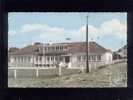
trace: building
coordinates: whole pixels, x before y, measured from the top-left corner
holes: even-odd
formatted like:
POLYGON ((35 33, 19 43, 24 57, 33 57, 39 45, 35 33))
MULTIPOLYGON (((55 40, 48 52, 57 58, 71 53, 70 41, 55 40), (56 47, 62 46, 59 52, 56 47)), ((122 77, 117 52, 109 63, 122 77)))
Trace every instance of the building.
POLYGON ((118 54, 123 58, 127 58, 127 45, 124 46, 118 50, 118 54))
MULTIPOLYGON (((55 43, 51 44, 35 43, 33 45, 29 45, 25 47, 17 49, 17 50, 10 52, 9 53, 9 67, 15 66, 17 67, 21 66, 22 67, 58 67, 59 63, 61 62, 65 64, 67 68, 75 68, 86 67, 86 42, 74 42, 70 43, 55 43)), ((112 53, 111 51, 106 49, 95 42, 94 43, 93 41, 88 43, 88 56, 89 64, 94 63, 98 65, 103 64, 110 64, 112 61, 112 53)))
POLYGON ((113 59, 123 59, 127 58, 127 45, 124 46, 120 48, 120 49, 113 53, 113 59))

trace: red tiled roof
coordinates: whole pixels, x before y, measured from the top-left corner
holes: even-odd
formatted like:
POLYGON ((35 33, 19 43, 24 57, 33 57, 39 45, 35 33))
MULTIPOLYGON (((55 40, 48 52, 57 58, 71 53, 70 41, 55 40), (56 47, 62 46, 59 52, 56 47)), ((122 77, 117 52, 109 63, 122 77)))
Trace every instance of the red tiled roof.
MULTIPOLYGON (((86 52, 86 42, 73 42, 71 43, 54 43, 51 45, 56 45, 54 44, 59 45, 64 45, 62 44, 68 45, 68 51, 66 52, 71 53, 82 53, 86 52)), ((43 50, 42 46, 44 46, 40 43, 41 44, 36 43, 38 44, 30 45, 29 45, 14 52, 13 52, 9 54, 23 55, 30 54, 34 54, 38 52, 38 48, 39 48, 39 52, 40 54, 44 52, 41 50, 43 50)), ((108 51, 108 50, 101 46, 95 42, 89 42, 88 47, 89 53, 104 53, 108 51)))
POLYGON ((10 47, 12 48, 9 48, 9 53, 14 52, 20 49, 15 47, 14 47, 10 47))
MULTIPOLYGON (((89 42, 88 45, 88 49, 89 53, 104 53, 108 51, 108 50, 101 46, 95 42, 89 42)), ((75 43, 71 43, 70 47, 70 51, 71 53, 82 52, 86 52, 86 42, 79 42, 75 43)))
POLYGON ((36 53, 38 49, 38 48, 42 51, 41 45, 29 45, 25 47, 18 50, 14 52, 11 52, 10 54, 23 55, 31 54, 32 55, 36 53))

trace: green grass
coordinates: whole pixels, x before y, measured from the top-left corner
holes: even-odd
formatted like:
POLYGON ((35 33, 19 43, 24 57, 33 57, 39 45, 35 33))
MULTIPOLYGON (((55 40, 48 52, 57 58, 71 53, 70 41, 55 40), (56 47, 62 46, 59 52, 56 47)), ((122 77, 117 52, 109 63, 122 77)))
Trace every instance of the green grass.
POLYGON ((46 77, 32 78, 34 77, 30 78, 26 77, 14 79, 15 78, 9 78, 9 87, 126 87, 127 85, 127 63, 123 62, 118 64, 108 66, 98 69, 95 71, 88 73, 81 73, 77 74, 65 75, 59 77, 59 76, 46 77))

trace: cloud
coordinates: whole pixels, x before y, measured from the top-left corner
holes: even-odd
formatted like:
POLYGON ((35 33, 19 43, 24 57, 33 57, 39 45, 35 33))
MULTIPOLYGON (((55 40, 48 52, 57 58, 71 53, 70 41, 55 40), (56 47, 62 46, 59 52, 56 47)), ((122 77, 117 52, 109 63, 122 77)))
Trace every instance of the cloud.
POLYGON ((9 36, 13 36, 17 34, 17 33, 18 32, 11 30, 8 32, 9 36))
POLYGON ((121 22, 117 19, 112 19, 112 20, 102 23, 100 29, 99 28, 99 33, 102 34, 106 35, 111 34, 120 38, 126 38, 127 36, 127 27, 126 23, 123 23, 121 22))
POLYGON ((63 29, 65 28, 56 27, 52 27, 46 24, 27 24, 23 25, 20 29, 21 30, 17 32, 15 31, 11 31, 13 30, 9 31, 9 35, 11 36, 18 35, 17 33, 19 33, 19 35, 22 34, 20 35, 25 35, 26 34, 27 36, 27 33, 38 32, 40 34, 41 33, 42 34, 46 34, 44 35, 49 34, 61 34, 66 32, 67 31, 63 29))
MULTIPOLYGON (((55 36, 59 35, 60 36, 68 36, 72 38, 77 38, 77 40, 81 38, 85 38, 86 29, 86 25, 81 26, 79 29, 68 30, 61 27, 50 26, 46 24, 26 24, 21 27, 19 32, 13 31, 9 31, 9 35, 14 36, 12 35, 17 35, 18 33, 21 34, 27 35, 27 33, 30 34, 32 34, 32 32, 37 32, 38 36, 39 37, 44 38, 42 37, 46 37, 46 33, 49 37, 53 35, 55 36)), ((126 39, 127 35, 127 27, 126 23, 119 22, 121 21, 117 19, 111 19, 113 20, 109 20, 102 23, 101 24, 99 27, 97 27, 93 25, 88 25, 88 32, 90 37, 95 38, 98 36, 115 36, 121 39, 126 39)))
POLYGON ((47 34, 47 33, 50 34, 54 33, 55 34, 59 34, 64 32, 66 31, 62 28, 56 27, 52 27, 46 24, 24 24, 26 25, 22 26, 21 31, 21 33, 27 33, 36 31, 47 34))
MULTIPOLYGON (((108 36, 106 35, 112 36, 110 35, 115 36, 121 39, 126 39, 127 35, 127 27, 126 23, 123 23, 121 22, 117 19, 111 19, 113 20, 106 21, 102 23, 99 27, 96 27, 92 25, 88 25, 88 31, 89 35, 94 37, 101 36, 101 37, 104 36, 108 36)), ((81 33, 85 33, 86 29, 86 26, 85 25, 81 27, 78 32, 81 33)))

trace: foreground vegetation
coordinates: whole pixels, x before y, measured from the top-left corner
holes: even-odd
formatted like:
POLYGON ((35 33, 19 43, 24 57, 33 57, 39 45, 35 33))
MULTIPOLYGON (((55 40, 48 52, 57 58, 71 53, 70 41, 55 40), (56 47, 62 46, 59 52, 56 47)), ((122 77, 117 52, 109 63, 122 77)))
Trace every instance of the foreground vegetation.
POLYGON ((95 71, 88 73, 82 73, 70 75, 64 76, 56 76, 42 77, 44 76, 37 78, 27 78, 29 77, 21 78, 16 78, 18 79, 10 78, 8 79, 8 83, 9 87, 126 87, 127 85, 127 64, 126 62, 122 62, 117 64, 106 66, 100 68, 95 71))

